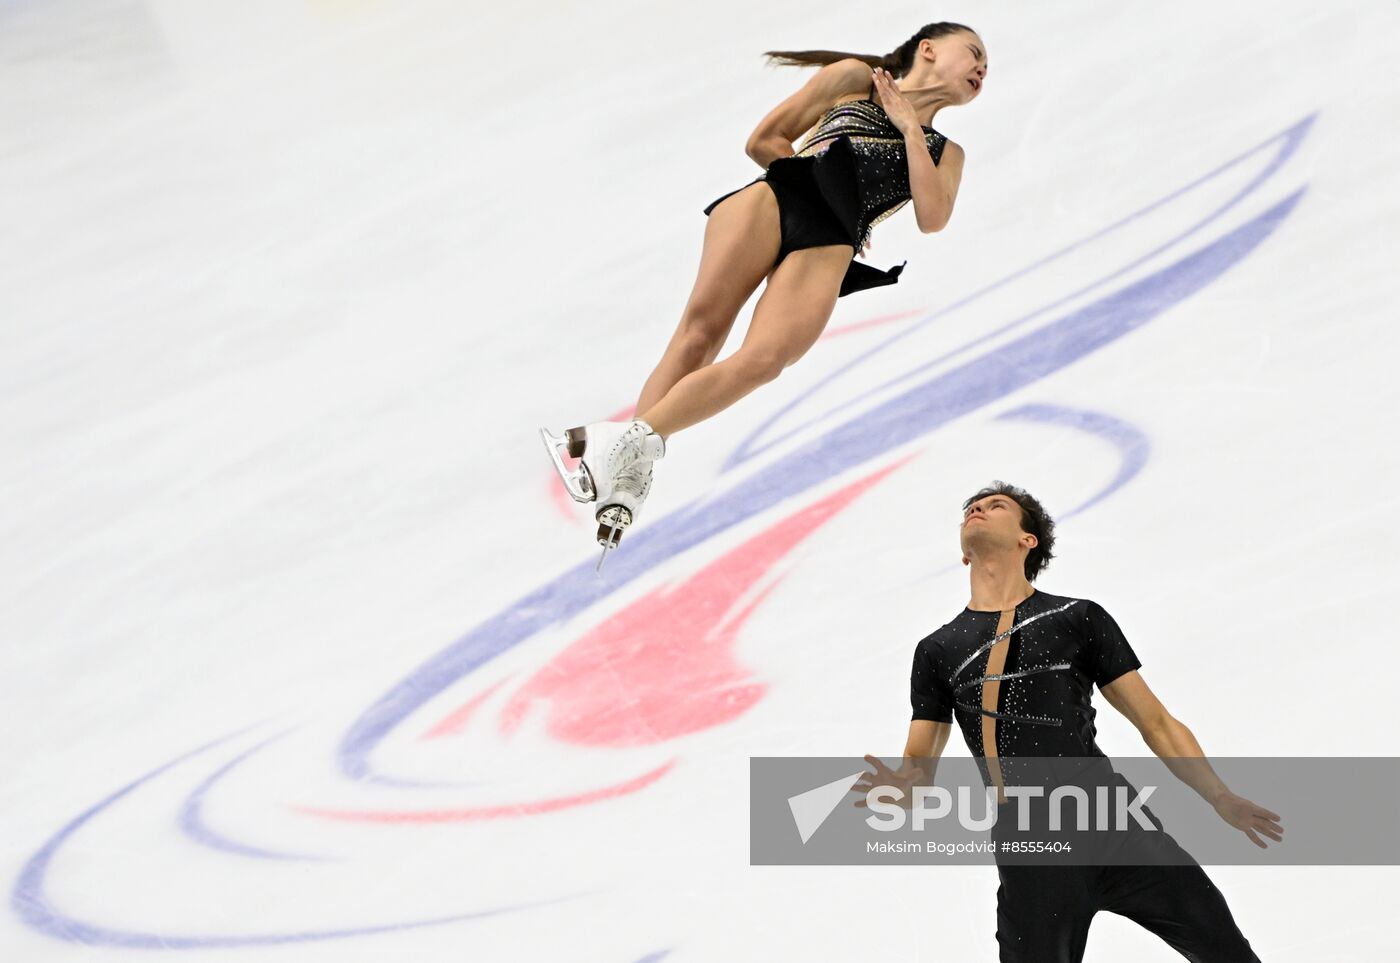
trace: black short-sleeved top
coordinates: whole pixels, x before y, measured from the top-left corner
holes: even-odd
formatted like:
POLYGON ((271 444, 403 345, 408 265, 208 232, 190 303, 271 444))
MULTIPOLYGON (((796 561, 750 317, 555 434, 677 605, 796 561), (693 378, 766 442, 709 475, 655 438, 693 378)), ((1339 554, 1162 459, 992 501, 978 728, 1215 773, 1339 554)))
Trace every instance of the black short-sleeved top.
POLYGON ((1005 667, 996 677, 1001 680, 996 711, 982 709, 982 689, 990 651, 996 640, 1000 613, 967 610, 917 643, 910 679, 912 718, 951 723, 956 716, 972 756, 983 757, 981 717, 989 714, 997 719, 995 736, 999 756, 1105 756, 1096 744, 1095 709, 1090 705, 1093 685, 1104 686, 1142 665, 1114 619, 1094 601, 1052 595, 1037 590, 1015 609, 1005 667))

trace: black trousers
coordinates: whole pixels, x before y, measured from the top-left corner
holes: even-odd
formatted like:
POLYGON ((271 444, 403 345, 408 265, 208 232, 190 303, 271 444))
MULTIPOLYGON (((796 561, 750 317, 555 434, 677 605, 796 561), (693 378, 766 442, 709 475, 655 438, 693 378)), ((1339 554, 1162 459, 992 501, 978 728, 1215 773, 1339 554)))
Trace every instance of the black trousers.
POLYGON ((1261 963, 1235 922, 1223 895, 1199 864, 1167 833, 1150 809, 1144 810, 1159 831, 1132 830, 1123 845, 1152 859, 1152 864, 1072 865, 998 862, 997 931, 1001 963, 1079 963, 1082 959, 1092 918, 1100 909, 1127 917, 1163 939, 1191 963, 1261 963))

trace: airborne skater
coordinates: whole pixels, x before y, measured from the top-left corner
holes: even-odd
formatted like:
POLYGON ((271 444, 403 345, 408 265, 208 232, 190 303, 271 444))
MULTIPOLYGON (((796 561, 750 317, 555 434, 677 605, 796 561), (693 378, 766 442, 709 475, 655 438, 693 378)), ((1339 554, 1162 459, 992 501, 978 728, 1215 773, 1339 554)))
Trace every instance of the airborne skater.
POLYGON ((980 93, 987 73, 986 46, 971 27, 949 22, 927 24, 890 54, 878 56, 827 51, 767 52, 766 56, 788 65, 822 65, 802 88, 767 114, 749 137, 745 153, 765 170, 756 180, 713 201, 703 212, 708 216, 698 277, 674 335, 641 392, 631 421, 604 421, 571 428, 559 436, 542 427, 541 436, 568 491, 577 502, 594 502, 602 561, 637 517, 651 486, 653 462, 664 457, 669 436, 720 412, 798 360, 820 336, 840 296, 896 282, 904 263, 883 271, 854 260, 869 248, 870 229, 912 200, 918 226, 924 234, 943 230, 951 216, 963 169, 963 148, 926 124, 941 108, 969 103, 980 93), (765 278, 766 283, 741 347, 723 361, 715 362, 739 311, 765 278), (563 461, 563 451, 581 463, 571 471, 563 461))

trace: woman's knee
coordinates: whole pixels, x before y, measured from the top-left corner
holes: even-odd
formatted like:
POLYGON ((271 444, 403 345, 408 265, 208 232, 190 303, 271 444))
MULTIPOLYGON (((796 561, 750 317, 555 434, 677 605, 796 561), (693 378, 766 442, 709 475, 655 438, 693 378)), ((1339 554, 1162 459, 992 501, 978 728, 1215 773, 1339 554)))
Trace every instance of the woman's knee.
POLYGON ((697 319, 688 319, 682 324, 673 349, 679 361, 691 371, 711 362, 721 348, 731 325, 697 319))
POLYGON ((759 346, 746 346, 740 348, 733 356, 732 360, 741 370, 748 381, 755 384, 767 383, 775 380, 789 363, 789 359, 784 352, 771 348, 759 346))

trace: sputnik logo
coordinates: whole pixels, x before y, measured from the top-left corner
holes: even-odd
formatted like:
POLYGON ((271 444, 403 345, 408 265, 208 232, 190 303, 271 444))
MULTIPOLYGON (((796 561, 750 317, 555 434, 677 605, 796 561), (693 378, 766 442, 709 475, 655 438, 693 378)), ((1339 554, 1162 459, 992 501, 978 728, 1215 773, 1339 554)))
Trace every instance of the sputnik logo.
POLYGON ((788 805, 804 846, 847 796, 855 783, 866 773, 861 770, 853 774, 788 798, 788 805))

